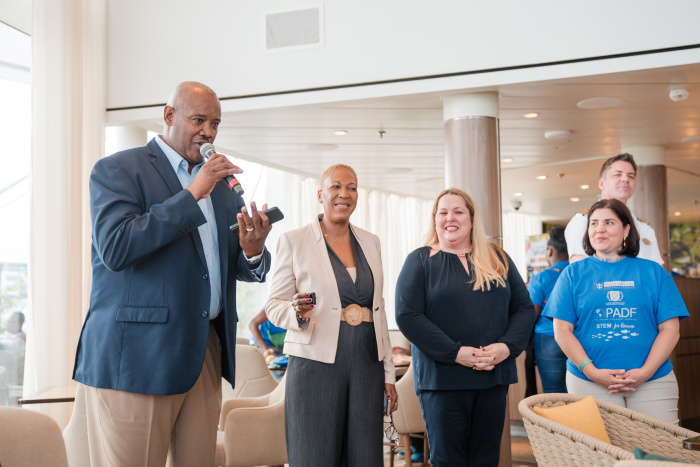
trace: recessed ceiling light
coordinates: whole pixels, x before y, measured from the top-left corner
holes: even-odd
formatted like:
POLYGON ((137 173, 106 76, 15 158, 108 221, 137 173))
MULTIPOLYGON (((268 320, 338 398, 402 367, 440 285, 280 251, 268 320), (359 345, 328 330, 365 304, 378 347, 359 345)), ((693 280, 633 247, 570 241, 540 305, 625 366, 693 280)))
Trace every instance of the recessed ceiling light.
POLYGON ((504 163, 509 163, 513 162, 513 159, 511 158, 503 158, 502 161, 504 163))
POLYGON ((590 185, 586 184, 582 185, 580 185, 579 188, 583 190, 586 190, 590 188, 590 185))
POLYGON ((348 131, 346 130, 338 130, 334 131, 334 134, 339 136, 343 136, 348 134, 348 131))
POLYGON ((616 97, 595 97, 593 98, 585 99, 577 103, 577 107, 584 109, 602 109, 611 108, 619 105, 623 103, 624 99, 616 97))
POLYGON ((540 175, 535 178, 538 180, 545 180, 549 177, 546 175, 540 175))
POLYGON ((676 211, 675 213, 674 211, 674 216, 680 216, 682 213, 680 211, 676 211))
POLYGON ((696 135, 698 136, 693 136, 682 139, 681 143, 700 143, 700 135, 696 135))
POLYGON ((555 140, 565 139, 569 137, 572 133, 568 130, 549 130, 551 131, 546 131, 544 135, 546 139, 555 140))
POLYGON ((527 113, 523 113, 522 116, 527 119, 533 119, 538 117, 539 115, 539 113, 535 112, 525 112, 527 113))
POLYGON ((580 200, 580 198, 578 197, 574 197, 570 198, 570 201, 573 202, 579 202, 580 200))
POLYGON ((520 192, 517 192, 513 194, 516 197, 520 197, 524 194, 520 192))

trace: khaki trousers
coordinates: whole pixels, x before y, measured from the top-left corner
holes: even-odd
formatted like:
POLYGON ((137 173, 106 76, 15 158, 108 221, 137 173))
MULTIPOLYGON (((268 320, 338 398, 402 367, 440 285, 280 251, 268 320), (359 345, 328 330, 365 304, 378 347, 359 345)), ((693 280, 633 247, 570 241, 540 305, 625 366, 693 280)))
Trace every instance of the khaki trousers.
POLYGON ((673 424, 679 425, 678 410, 679 390, 674 371, 662 377, 651 381, 644 382, 632 392, 620 392, 610 395, 607 387, 578 377, 567 371, 566 376, 567 389, 570 394, 591 395, 595 398, 612 403, 673 424))
POLYGON ((213 326, 210 322, 208 343, 202 371, 194 386, 184 394, 172 395, 150 395, 85 386, 90 464, 94 467, 163 467, 170 452, 169 465, 175 467, 214 466, 217 430, 222 398, 221 385, 221 345, 213 326))

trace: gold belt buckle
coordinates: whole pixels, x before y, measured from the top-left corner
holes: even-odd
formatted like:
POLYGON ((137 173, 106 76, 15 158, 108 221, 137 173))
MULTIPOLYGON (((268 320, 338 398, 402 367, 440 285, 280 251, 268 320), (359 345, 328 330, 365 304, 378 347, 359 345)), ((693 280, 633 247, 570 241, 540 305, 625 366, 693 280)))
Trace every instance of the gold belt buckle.
POLYGON ((345 321, 352 326, 356 326, 363 322, 364 318, 364 310, 360 306, 356 304, 352 304, 345 308, 345 321))

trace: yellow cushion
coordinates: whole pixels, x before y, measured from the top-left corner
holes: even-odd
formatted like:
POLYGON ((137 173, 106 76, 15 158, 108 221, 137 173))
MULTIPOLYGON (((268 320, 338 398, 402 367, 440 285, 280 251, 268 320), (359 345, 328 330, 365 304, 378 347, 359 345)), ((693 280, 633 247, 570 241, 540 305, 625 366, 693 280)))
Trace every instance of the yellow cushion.
POLYGON ((592 395, 580 400, 580 401, 552 408, 547 408, 533 407, 533 411, 538 415, 566 426, 580 432, 591 436, 607 443, 611 443, 597 405, 592 395))

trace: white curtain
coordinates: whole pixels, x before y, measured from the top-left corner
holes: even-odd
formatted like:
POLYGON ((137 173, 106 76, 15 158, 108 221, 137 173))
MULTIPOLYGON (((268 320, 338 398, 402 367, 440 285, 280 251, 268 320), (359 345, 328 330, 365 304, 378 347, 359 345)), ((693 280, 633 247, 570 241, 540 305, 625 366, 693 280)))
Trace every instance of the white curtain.
MULTIPOLYGON (((75 352, 84 314, 87 309, 91 275, 89 255, 90 241, 87 182, 92 165, 102 156, 106 99, 106 0, 33 0, 32 73, 32 153, 31 234, 29 311, 34 332, 28 333, 24 388, 25 396, 54 387, 70 385, 75 352)), ((70 404, 44 404, 41 409, 50 414, 62 427, 70 417, 70 404)))
POLYGON ((433 201, 409 197, 405 197, 378 191, 372 191, 360 189, 358 207, 353 216, 353 223, 379 236, 381 243, 384 274, 384 293, 385 305, 389 329, 398 329, 395 320, 395 286, 406 257, 410 252, 423 245, 423 241, 428 233, 433 201))
POLYGON ((526 242, 528 236, 542 234, 542 217, 537 215, 510 211, 503 214, 503 247, 513 260, 519 272, 525 281, 527 280, 526 242))

